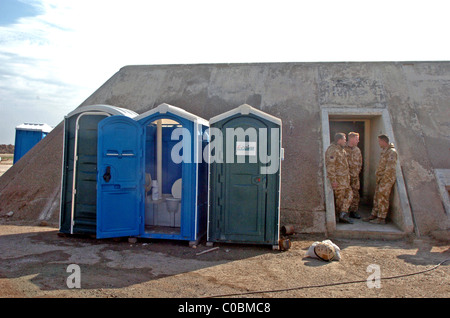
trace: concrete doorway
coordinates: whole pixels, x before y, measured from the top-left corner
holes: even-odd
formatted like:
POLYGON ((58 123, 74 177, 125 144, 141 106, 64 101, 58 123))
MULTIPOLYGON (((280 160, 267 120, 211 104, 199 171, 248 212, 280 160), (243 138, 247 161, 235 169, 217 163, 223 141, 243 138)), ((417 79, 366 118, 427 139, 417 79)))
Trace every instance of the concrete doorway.
MULTIPOLYGON (((375 191, 375 171, 377 167, 381 151, 378 144, 377 136, 382 133, 387 134, 395 144, 392 128, 387 110, 362 109, 322 108, 323 146, 323 155, 336 132, 343 132, 347 134, 351 131, 358 132, 360 136, 360 142, 358 146, 361 150, 363 157, 363 168, 360 175, 361 186, 360 191, 361 200, 359 213, 364 217, 369 215, 372 207, 373 196, 375 191)), ((333 236, 363 238, 374 238, 393 239, 400 238, 414 230, 411 212, 399 160, 397 164, 397 181, 391 194, 391 203, 388 224, 384 225, 373 224, 354 219, 354 224, 348 224, 336 223, 334 209, 334 197, 332 189, 326 176, 326 168, 324 162, 324 182, 326 205, 326 225, 328 233, 333 236)))

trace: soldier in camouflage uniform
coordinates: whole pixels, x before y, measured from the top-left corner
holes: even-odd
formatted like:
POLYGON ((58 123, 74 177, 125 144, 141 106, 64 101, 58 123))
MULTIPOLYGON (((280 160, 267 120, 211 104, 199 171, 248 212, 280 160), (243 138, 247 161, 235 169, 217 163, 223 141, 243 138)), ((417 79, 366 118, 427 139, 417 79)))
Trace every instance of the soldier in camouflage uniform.
POLYGON ((359 191, 360 187, 360 182, 359 175, 361 171, 362 167, 362 157, 360 149, 357 146, 359 142, 359 134, 355 132, 350 132, 348 135, 348 140, 346 145, 345 150, 347 154, 347 159, 349 167, 350 179, 350 184, 353 194, 353 198, 349 209, 350 213, 350 217, 360 219, 360 215, 357 213, 359 205, 360 197, 359 191))
POLYGON ((349 170, 346 153, 344 149, 346 138, 345 134, 341 133, 337 133, 334 138, 334 142, 327 148, 325 155, 325 161, 327 173, 327 177, 328 177, 332 186, 334 194, 336 211, 336 219, 340 222, 349 223, 353 223, 353 222, 348 215, 349 208, 352 201, 352 191, 350 185, 350 179, 349 170))
POLYGON ((389 209, 389 200, 391 191, 396 179, 396 174, 397 152, 392 143, 389 143, 389 138, 385 135, 379 135, 378 140, 379 144, 382 149, 379 164, 376 171, 376 187, 374 196, 373 207, 371 215, 368 219, 370 223, 381 224, 386 224, 385 220, 389 209))

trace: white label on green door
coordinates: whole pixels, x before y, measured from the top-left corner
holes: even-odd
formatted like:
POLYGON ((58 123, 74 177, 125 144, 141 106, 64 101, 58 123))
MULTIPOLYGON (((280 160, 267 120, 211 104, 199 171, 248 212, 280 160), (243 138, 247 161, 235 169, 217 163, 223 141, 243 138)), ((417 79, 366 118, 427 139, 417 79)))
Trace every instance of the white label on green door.
POLYGON ((236 155, 241 156, 245 155, 252 156, 256 156, 256 148, 257 150, 256 142, 247 142, 237 141, 236 144, 236 155))

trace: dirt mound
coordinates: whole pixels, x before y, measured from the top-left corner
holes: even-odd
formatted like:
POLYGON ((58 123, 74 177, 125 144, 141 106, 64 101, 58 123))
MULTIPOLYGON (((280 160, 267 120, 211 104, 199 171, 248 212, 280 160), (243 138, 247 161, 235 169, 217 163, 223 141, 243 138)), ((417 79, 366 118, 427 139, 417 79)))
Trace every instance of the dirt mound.
POLYGON ((59 219, 59 210, 61 170, 63 143, 63 123, 60 123, 50 134, 43 139, 0 177, 0 217, 6 217, 18 220, 39 221, 45 220, 55 224, 59 219), (12 216, 7 216, 11 212, 13 212, 12 216))
POLYGON ((14 152, 15 146, 10 144, 9 145, 3 144, 1 144, 0 147, 0 154, 13 154, 14 152))

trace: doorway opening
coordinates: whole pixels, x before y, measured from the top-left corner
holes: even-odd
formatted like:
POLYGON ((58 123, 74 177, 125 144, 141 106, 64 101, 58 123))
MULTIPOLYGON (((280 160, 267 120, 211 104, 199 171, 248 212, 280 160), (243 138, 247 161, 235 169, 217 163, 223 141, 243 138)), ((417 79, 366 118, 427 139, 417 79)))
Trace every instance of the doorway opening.
POLYGON ((180 235, 181 231, 182 195, 182 176, 183 164, 174 162, 171 155, 172 149, 180 141, 171 139, 172 133, 176 128, 183 127, 180 123, 171 119, 163 118, 152 122, 145 128, 145 232, 151 234, 163 234, 180 235))
POLYGON ((335 134, 341 132, 345 133, 348 139, 348 132, 354 132, 358 133, 360 137, 360 141, 358 147, 361 151, 363 158, 363 165, 361 171, 359 175, 360 185, 359 193, 362 202, 368 200, 367 195, 367 190, 364 186, 366 184, 364 176, 364 172, 367 171, 364 158, 368 158, 368 153, 365 152, 365 135, 366 137, 365 129, 365 125, 370 126, 370 120, 358 119, 349 120, 349 119, 330 119, 330 140, 333 140, 335 134))
POLYGON ((71 148, 73 143, 73 157, 69 159, 69 166, 73 167, 72 171, 67 171, 72 173, 72 189, 66 188, 66 199, 70 198, 71 210, 70 235, 78 232, 85 233, 95 233, 97 213, 96 209, 97 191, 97 181, 96 177, 97 165, 97 127, 99 122, 103 119, 111 115, 104 112, 84 112, 77 116, 74 122, 74 137, 69 139, 71 148), (67 195, 71 189, 71 197, 67 195))
POLYGON ((378 135, 387 134, 395 146, 395 141, 392 128, 387 110, 383 109, 323 108, 322 112, 323 142, 323 152, 324 154, 336 132, 344 132, 347 136, 350 131, 359 133, 360 137, 359 147, 363 158, 363 166, 360 175, 360 194, 359 213, 362 219, 353 219, 353 224, 336 223, 334 198, 333 191, 326 176, 326 167, 324 163, 324 177, 326 208, 326 223, 327 231, 331 233, 337 231, 341 232, 352 231, 359 231, 363 233, 376 232, 405 234, 413 231, 413 226, 411 212, 401 169, 399 162, 397 164, 397 179, 391 193, 390 202, 390 211, 388 215, 388 224, 382 226, 361 221, 364 217, 368 217, 371 211, 375 189, 375 173, 381 152, 378 142, 378 135))

